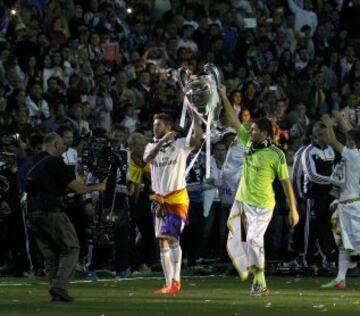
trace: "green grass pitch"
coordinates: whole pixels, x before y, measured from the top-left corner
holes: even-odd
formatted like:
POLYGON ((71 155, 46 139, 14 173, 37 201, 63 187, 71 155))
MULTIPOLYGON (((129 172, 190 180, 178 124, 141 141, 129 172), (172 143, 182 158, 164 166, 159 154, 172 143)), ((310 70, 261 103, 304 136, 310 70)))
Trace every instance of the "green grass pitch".
POLYGON ((0 278, 0 315, 13 316, 21 315, 66 316, 128 316, 156 316, 213 316, 239 316, 274 315, 278 316, 317 315, 336 315, 343 316, 360 315, 360 278, 348 278, 346 290, 320 290, 319 285, 330 279, 314 277, 280 277, 270 276, 267 280, 271 294, 268 298, 249 297, 250 282, 241 282, 237 277, 192 277, 183 279, 183 288, 181 294, 170 296, 166 295, 160 296, 154 296, 151 292, 162 284, 162 280, 151 278, 123 280, 119 281, 109 279, 95 282, 75 281, 69 288, 69 293, 75 297, 76 301, 72 303, 49 302, 46 280, 42 278, 0 278))

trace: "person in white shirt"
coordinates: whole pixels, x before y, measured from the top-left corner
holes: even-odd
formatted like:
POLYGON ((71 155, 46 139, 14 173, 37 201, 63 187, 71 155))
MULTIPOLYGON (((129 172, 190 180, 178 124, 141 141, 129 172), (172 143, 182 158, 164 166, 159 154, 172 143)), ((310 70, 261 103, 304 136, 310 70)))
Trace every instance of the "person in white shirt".
POLYGON ((330 144, 343 157, 343 168, 338 169, 340 182, 344 176, 343 184, 341 187, 339 199, 332 204, 332 208, 336 209, 332 217, 334 237, 339 247, 338 268, 338 273, 335 279, 321 286, 323 288, 332 288, 343 289, 347 285, 345 281, 347 270, 352 267, 351 256, 360 254, 360 129, 352 129, 351 124, 344 120, 341 114, 337 113, 335 117, 339 124, 346 133, 346 147, 338 141, 333 130, 333 120, 327 115, 322 115, 322 121, 326 126, 329 133, 330 144))
POLYGON ((300 47, 297 51, 295 55, 295 69, 296 73, 300 73, 301 71, 307 67, 310 61, 309 59, 309 55, 306 47, 300 47))
POLYGON ((69 118, 71 122, 74 129, 75 134, 80 136, 87 135, 90 133, 90 129, 89 122, 85 120, 83 120, 83 107, 81 103, 77 103, 72 106, 71 110, 71 114, 69 118))
POLYGON ((36 82, 31 85, 30 92, 26 99, 26 107, 28 112, 29 118, 29 123, 34 126, 41 124, 44 119, 49 117, 50 113, 48 104, 44 98, 43 100, 42 92, 42 88, 40 83, 36 82))
POLYGON ((135 111, 133 104, 129 103, 128 103, 123 108, 125 115, 124 119, 121 121, 120 125, 126 127, 129 131, 129 133, 134 133, 139 123, 138 117, 135 111))
POLYGON ((76 149, 72 148, 74 136, 73 135, 73 129, 70 127, 66 125, 61 125, 57 130, 57 132, 61 137, 65 146, 65 149, 62 155, 64 161, 68 168, 69 172, 72 176, 76 177, 76 167, 78 160, 78 154, 76 149))
POLYGON ((162 113, 154 115, 153 127, 154 141, 146 146, 143 159, 145 163, 151 163, 151 175, 152 189, 155 194, 151 197, 153 201, 151 207, 154 218, 155 236, 159 239, 160 249, 160 256, 166 284, 154 292, 154 294, 175 294, 179 292, 181 288, 180 278, 182 251, 179 243, 179 239, 187 218, 189 199, 186 188, 185 173, 187 157, 195 146, 199 143, 202 137, 202 130, 196 119, 192 135, 188 137, 176 138, 176 134, 172 129, 172 120, 169 115, 162 113))
POLYGON ((186 25, 190 25, 196 30, 199 26, 198 22, 196 20, 195 13, 194 9, 190 6, 186 7, 185 6, 184 13, 184 19, 183 26, 186 25))
POLYGON ((177 44, 177 48, 183 47, 188 49, 195 55, 197 55, 199 51, 198 45, 196 43, 193 39, 193 37, 194 27, 190 24, 185 24, 182 29, 182 38, 179 40, 177 44))
POLYGON ((317 14, 313 11, 312 10, 312 4, 311 0, 306 0, 302 1, 302 0, 296 2, 293 0, 288 0, 288 4, 291 11, 295 16, 295 22, 294 29, 295 27, 295 32, 300 32, 302 27, 305 25, 309 25, 311 29, 311 36, 313 36, 317 28, 318 22, 317 14))

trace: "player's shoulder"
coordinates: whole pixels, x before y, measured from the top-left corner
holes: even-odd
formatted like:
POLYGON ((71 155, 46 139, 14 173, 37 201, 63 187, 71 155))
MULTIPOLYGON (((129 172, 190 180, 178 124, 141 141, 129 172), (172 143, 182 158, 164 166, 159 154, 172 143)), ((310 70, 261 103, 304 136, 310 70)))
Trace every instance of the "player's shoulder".
POLYGON ((273 144, 268 147, 268 151, 272 159, 276 159, 277 160, 281 163, 285 163, 286 160, 284 151, 275 145, 273 144))
POLYGON ((360 158, 360 150, 356 148, 350 148, 346 146, 344 146, 342 153, 341 152, 342 156, 343 157, 347 159, 354 159, 359 160, 360 158))

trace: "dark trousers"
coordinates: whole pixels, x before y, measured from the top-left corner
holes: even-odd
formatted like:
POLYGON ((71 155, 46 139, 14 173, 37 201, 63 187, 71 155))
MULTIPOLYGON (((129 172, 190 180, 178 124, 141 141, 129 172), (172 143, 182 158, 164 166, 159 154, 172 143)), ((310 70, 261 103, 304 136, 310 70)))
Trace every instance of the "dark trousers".
POLYGON ((34 274, 37 275, 41 276, 43 274, 44 264, 42 255, 37 244, 33 233, 31 229, 28 224, 27 230, 28 234, 28 243, 32 266, 34 274))
POLYGON ((66 213, 74 227, 80 244, 80 263, 86 254, 86 249, 87 235, 86 230, 88 223, 88 219, 85 213, 82 203, 80 195, 76 195, 72 197, 67 197, 66 202, 67 200, 66 207, 66 213))
POLYGON ((125 194, 117 193, 114 202, 113 218, 114 230, 114 259, 112 265, 116 272, 120 272, 130 267, 131 259, 130 227, 130 213, 128 196, 125 194))
POLYGON ((39 248, 43 256, 46 270, 48 274, 50 289, 65 289, 68 283, 74 274, 79 255, 79 242, 74 228, 67 215, 62 212, 48 212, 36 211, 29 214, 29 219, 32 231, 39 248))
POLYGON ((26 237, 25 225, 21 209, 16 209, 10 214, 1 220, 0 227, 0 239, 1 243, 0 248, 0 265, 6 263, 6 274, 19 277, 23 276, 23 273, 30 270, 30 266, 29 257, 26 249, 27 235, 26 237))
POLYGON ((214 202, 209 213, 208 217, 202 217, 202 231, 200 241, 200 256, 206 258, 215 258, 226 259, 226 238, 228 230, 226 225, 228 214, 223 206, 220 202, 214 202))
POLYGON ((130 267, 130 235, 129 236, 130 231, 128 211, 123 209, 119 214, 119 216, 115 223, 114 232, 114 256, 113 267, 116 272, 120 272, 130 267))
POLYGON ((151 208, 151 204, 148 195, 149 194, 141 193, 139 197, 138 201, 134 206, 133 212, 134 216, 134 223, 138 229, 141 236, 140 240, 136 247, 139 253, 139 263, 142 264, 144 263, 149 266, 153 265, 156 261, 156 247, 154 230, 153 221, 153 217, 150 210, 151 208))
POLYGON ((118 272, 120 272, 130 267, 130 228, 129 207, 128 196, 125 194, 117 193, 113 201, 113 211, 108 211, 100 210, 99 223, 91 229, 91 232, 88 237, 88 251, 86 260, 89 271, 94 271, 110 264, 111 268, 118 272))
POLYGON ((188 225, 186 225, 183 233, 181 237, 181 245, 185 254, 187 255, 188 261, 188 266, 193 266, 196 264, 196 260, 199 256, 199 242, 201 234, 201 228, 203 208, 202 203, 190 201, 188 217, 189 217, 188 225))
POLYGON ((8 217, 4 217, 0 219, 0 266, 5 265, 6 261, 7 254, 8 250, 7 244, 8 222, 8 217))
POLYGON ((334 198, 327 194, 319 194, 314 198, 308 198, 306 201, 306 220, 304 234, 304 256, 305 262, 309 265, 314 264, 315 262, 314 254, 318 251, 322 258, 323 262, 331 262, 335 260, 336 256, 336 246, 331 228, 331 219, 332 213, 329 209, 329 206, 334 198))
POLYGON ((267 259, 272 260, 281 260, 288 261, 289 240, 290 232, 289 215, 285 213, 280 211, 275 208, 273 215, 268 227, 264 238, 265 244, 265 255, 267 259))

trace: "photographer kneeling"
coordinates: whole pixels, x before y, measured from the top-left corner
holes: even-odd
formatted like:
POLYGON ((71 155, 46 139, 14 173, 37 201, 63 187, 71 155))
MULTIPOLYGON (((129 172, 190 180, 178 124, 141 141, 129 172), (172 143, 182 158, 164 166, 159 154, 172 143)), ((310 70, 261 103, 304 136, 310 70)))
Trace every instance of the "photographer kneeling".
POLYGON ((79 242, 73 226, 65 213, 64 196, 67 189, 72 190, 79 194, 95 191, 103 191, 107 188, 104 183, 100 183, 89 185, 85 185, 75 180, 75 178, 67 172, 67 168, 61 156, 65 148, 61 137, 55 133, 51 133, 44 136, 43 150, 39 155, 37 160, 27 174, 27 184, 29 221, 34 234, 35 239, 44 258, 46 270, 49 278, 49 293, 53 301, 60 301, 71 302, 75 300, 67 292, 66 287, 74 272, 78 261, 79 249, 79 242))

